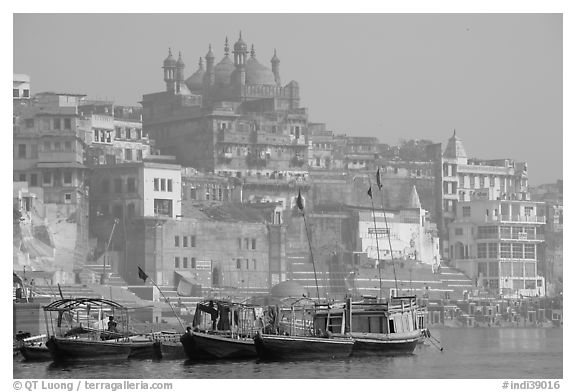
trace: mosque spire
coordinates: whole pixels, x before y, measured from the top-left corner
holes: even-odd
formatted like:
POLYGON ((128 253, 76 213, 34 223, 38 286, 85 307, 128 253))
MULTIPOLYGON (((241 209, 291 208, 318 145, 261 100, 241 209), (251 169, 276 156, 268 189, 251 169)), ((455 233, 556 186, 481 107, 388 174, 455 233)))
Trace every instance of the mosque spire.
POLYGON ((224 50, 225 56, 228 56, 229 54, 229 46, 228 39, 227 35, 225 41, 224 50))
POLYGON ((250 55, 251 53, 251 58, 255 58, 255 51, 254 44, 251 45, 251 50, 250 55))

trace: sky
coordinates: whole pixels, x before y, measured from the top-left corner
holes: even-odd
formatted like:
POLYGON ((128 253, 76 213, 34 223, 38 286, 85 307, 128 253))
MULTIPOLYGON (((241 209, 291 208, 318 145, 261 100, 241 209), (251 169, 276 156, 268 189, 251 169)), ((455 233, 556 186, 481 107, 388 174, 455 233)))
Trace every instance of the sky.
POLYGON ((382 143, 396 144, 402 139, 427 139, 445 144, 455 129, 469 156, 484 159, 508 158, 528 162, 530 185, 550 183, 562 178, 563 14, 89 14, 13 14, 13 72, 30 74, 32 93, 48 91, 83 93, 94 99, 110 99, 119 104, 137 104, 145 94, 165 89, 161 66, 170 46, 176 55, 180 50, 186 64, 185 77, 191 75, 211 43, 218 63, 223 56, 224 38, 228 36, 232 46, 241 30, 244 41, 255 46, 256 58, 268 67, 275 48, 280 59, 280 71, 283 84, 295 79, 300 84, 301 104, 309 109, 309 121, 326 123, 329 130, 353 136, 377 136, 382 143))

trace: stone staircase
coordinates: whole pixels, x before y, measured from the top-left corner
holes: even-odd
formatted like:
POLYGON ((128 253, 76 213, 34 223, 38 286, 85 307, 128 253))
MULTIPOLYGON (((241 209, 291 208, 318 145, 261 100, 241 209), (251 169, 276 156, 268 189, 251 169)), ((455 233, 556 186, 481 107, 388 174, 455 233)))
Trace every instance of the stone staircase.
MULTIPOLYGON (((80 273, 80 279, 83 284, 99 284, 101 279, 102 272, 104 271, 104 266, 101 264, 85 264, 82 271, 80 273)), ((105 284, 116 286, 128 286, 127 282, 116 273, 112 271, 111 266, 106 266, 105 270, 106 274, 105 284)))

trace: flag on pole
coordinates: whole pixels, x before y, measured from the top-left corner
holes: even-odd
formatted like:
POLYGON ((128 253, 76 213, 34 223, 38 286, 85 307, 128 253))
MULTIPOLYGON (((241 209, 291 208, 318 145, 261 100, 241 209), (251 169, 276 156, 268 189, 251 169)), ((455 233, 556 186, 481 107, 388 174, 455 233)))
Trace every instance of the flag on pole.
POLYGON ((139 278, 146 282, 148 276, 139 266, 138 268, 138 274, 139 278))
POLYGON ((299 208, 302 212, 304 208, 303 204, 303 201, 300 190, 299 191, 298 196, 296 202, 298 208, 299 208))
POLYGON ((371 199, 372 197, 372 193, 371 186, 370 186, 368 191, 367 194, 368 194, 371 199))
POLYGON ((382 188, 382 186, 380 178, 380 174, 379 167, 378 167, 376 175, 376 179, 377 185, 380 191, 382 188))

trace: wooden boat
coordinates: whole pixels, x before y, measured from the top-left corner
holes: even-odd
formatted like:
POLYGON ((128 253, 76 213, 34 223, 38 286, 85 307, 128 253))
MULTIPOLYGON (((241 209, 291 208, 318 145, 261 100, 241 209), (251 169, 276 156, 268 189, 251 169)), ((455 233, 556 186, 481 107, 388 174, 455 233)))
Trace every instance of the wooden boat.
POLYGON ((353 350, 354 342, 350 337, 344 337, 324 336, 320 337, 310 336, 294 336, 263 334, 257 334, 254 340, 257 353, 259 358, 264 359, 284 359, 289 360, 312 359, 330 359, 346 357, 350 356, 353 350))
POLYGON ((50 352, 47 346, 42 342, 29 342, 23 341, 19 343, 19 351, 26 361, 47 361, 52 359, 50 352))
POLYGON ((378 303, 369 299, 362 302, 353 303, 349 299, 344 306, 333 305, 325 309, 321 309, 316 312, 314 322, 315 328, 323 328, 328 331, 341 334, 345 333, 354 340, 353 355, 364 355, 369 354, 388 355, 411 354, 422 337, 422 332, 418 322, 419 307, 416 302, 416 298, 412 296, 405 297, 393 297, 385 303, 378 303), (342 320, 349 320, 348 326, 342 320))
POLYGON ((128 318, 127 309, 114 301, 97 298, 76 298, 57 300, 44 307, 47 332, 51 330, 51 335, 46 344, 54 361, 99 361, 122 360, 130 358, 152 358, 154 352, 152 339, 141 336, 136 336, 128 330, 128 318), (115 314, 117 318, 109 317, 108 330, 104 330, 104 312, 115 314), (52 317, 48 323, 48 315, 54 313, 58 315, 55 326, 52 317), (70 325, 75 321, 92 325, 87 327, 70 325), (118 324, 122 325, 121 330, 117 329, 118 324), (115 339, 105 339, 108 337, 118 337, 115 339))
POLYGON ((189 330, 181 337, 181 342, 189 359, 193 360, 216 359, 249 358, 257 356, 253 338, 262 325, 256 315, 258 307, 226 301, 212 300, 198 303, 193 324, 195 331, 189 330))
POLYGON ((153 334, 154 344, 153 342, 154 358, 159 359, 183 359, 187 358, 184 348, 180 340, 180 335, 172 332, 167 333, 162 332, 158 334, 153 334))

